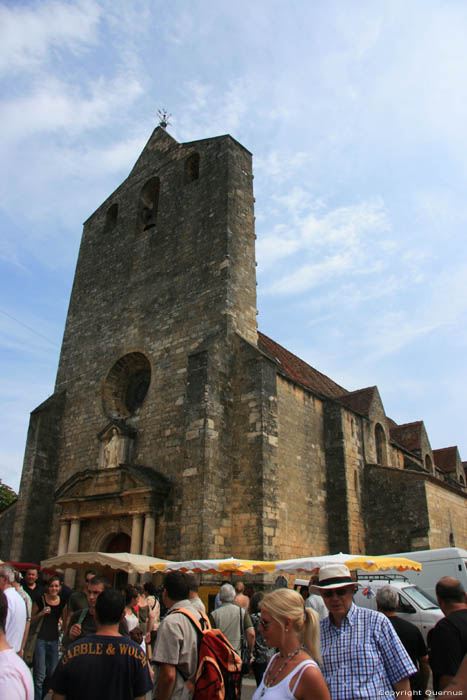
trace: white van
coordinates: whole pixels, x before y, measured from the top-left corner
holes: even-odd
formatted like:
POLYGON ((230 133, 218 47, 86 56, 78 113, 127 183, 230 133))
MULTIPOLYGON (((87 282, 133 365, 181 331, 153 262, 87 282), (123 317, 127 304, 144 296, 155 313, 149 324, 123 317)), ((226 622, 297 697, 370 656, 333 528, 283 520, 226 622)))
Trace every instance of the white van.
POLYGON ((428 550, 423 550, 412 552, 406 552, 389 556, 402 556, 422 563, 422 571, 419 572, 407 570, 404 575, 410 582, 415 584, 422 589, 436 602, 435 585, 443 576, 449 576, 458 579, 467 592, 467 550, 453 547, 428 550))
POLYGON ((428 631, 444 616, 437 604, 428 598, 420 588, 406 580, 400 573, 394 578, 385 574, 372 574, 364 573, 365 578, 358 577, 359 588, 354 597, 355 605, 376 610, 376 590, 383 586, 390 585, 399 591, 399 606, 396 611, 398 616, 411 622, 419 629, 426 643, 428 631))

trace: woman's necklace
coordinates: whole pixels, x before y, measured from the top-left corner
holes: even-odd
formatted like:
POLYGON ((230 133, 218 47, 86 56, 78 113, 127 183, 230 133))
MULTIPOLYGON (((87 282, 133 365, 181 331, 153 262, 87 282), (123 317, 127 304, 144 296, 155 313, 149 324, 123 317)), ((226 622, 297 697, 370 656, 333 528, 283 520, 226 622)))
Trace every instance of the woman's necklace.
POLYGON ((284 662, 280 665, 276 673, 271 677, 270 671, 268 673, 267 684, 266 681, 266 675, 263 681, 263 688, 260 697, 261 698, 263 697, 267 689, 273 686, 274 682, 278 677, 282 671, 295 656, 302 650, 302 646, 299 646, 296 650, 284 656, 280 654, 279 658, 285 658, 284 662))

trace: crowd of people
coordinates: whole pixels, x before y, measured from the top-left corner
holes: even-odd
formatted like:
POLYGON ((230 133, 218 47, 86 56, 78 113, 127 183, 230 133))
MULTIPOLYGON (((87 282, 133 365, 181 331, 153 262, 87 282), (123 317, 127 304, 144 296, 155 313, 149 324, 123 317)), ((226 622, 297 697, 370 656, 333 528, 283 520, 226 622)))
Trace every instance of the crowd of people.
POLYGON ((428 646, 417 628, 398 616, 399 599, 397 590, 389 585, 377 589, 377 610, 358 607, 352 600, 358 585, 345 565, 324 566, 312 576, 307 588, 298 592, 289 588, 283 576, 269 592, 245 590, 243 582, 222 584, 209 614, 198 594, 197 576, 176 571, 166 574, 159 591, 149 581, 142 585, 127 585, 121 591, 111 587, 106 578, 91 570, 85 572, 82 590, 70 590, 59 573, 40 583, 38 569, 28 568, 23 580, 11 566, 0 564, 0 700, 65 700, 107 700, 190 700, 194 690, 202 698, 199 684, 201 639, 207 630, 214 630, 237 664, 231 686, 226 676, 223 694, 208 697, 240 698, 242 672, 253 674, 257 687, 252 700, 375 700, 382 697, 467 697, 467 598, 458 580, 444 577, 436 585, 437 600, 444 616, 428 635, 428 646))

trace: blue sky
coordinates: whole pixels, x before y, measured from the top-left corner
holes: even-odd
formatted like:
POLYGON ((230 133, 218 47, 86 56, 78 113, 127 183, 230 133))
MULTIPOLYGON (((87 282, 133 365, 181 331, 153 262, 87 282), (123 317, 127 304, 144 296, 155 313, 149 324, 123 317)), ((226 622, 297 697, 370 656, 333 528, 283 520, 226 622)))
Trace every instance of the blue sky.
POLYGON ((18 489, 30 411, 53 393, 58 357, 83 222, 126 177, 157 122, 157 109, 164 106, 173 114, 168 131, 180 142, 229 133, 254 153, 259 324, 261 330, 348 389, 378 385, 387 414, 399 423, 424 420, 433 449, 458 444, 463 459, 467 459, 466 431, 467 251, 467 128, 467 4, 462 0, 288 0, 235 0, 152 0, 40 0, 33 2, 0 2, 1 155, 0 196, 0 479, 18 489))

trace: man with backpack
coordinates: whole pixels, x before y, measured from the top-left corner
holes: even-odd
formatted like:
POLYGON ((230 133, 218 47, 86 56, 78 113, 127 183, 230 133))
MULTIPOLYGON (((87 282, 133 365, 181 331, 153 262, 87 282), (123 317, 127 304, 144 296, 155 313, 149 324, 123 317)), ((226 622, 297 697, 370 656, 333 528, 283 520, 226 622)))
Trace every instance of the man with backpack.
POLYGON ((180 572, 169 572, 164 579, 162 598, 168 611, 159 628, 152 660, 159 666, 154 700, 220 700, 239 700, 241 689, 241 659, 228 640, 219 629, 212 629, 208 617, 190 604, 189 595, 190 577, 180 572))
POLYGON ((186 574, 178 571, 166 573, 163 584, 162 601, 168 609, 168 613, 161 622, 155 643, 152 660, 158 665, 156 687, 155 700, 187 700, 192 697, 185 680, 193 680, 197 670, 198 662, 198 634, 196 628, 187 616, 176 610, 183 609, 190 610, 198 621, 201 617, 200 613, 191 606, 189 598, 189 582, 186 574))

